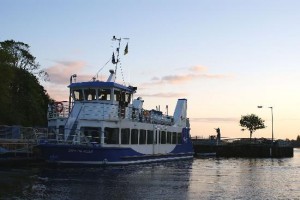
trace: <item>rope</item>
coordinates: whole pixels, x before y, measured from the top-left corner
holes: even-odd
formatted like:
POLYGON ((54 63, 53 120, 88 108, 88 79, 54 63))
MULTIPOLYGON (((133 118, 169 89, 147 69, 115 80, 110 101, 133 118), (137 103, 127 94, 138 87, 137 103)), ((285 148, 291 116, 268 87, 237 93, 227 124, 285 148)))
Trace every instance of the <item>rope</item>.
POLYGON ((122 78, 124 85, 126 85, 125 82, 122 68, 122 64, 120 60, 120 67, 122 78))
POLYGON ((96 74, 90 81, 91 81, 96 77, 98 80, 98 75, 101 70, 111 61, 111 57, 104 65, 103 67, 98 70, 96 74))

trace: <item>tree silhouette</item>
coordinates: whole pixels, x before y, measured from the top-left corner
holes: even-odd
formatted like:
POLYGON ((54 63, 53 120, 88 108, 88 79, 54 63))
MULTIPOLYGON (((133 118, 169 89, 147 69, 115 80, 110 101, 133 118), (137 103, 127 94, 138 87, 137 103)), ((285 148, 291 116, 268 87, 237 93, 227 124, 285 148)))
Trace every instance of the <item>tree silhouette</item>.
POLYGON ((16 42, 12 40, 7 40, 9 41, 0 42, 0 93, 1 91, 0 100, 0 124, 30 126, 45 126, 47 123, 47 108, 48 104, 51 100, 44 88, 40 84, 37 76, 42 77, 45 75, 43 71, 39 70, 39 64, 35 61, 35 57, 29 53, 29 45, 21 42, 16 42))
POLYGON ((22 42, 17 42, 13 40, 6 40, 2 42, 0 42, 0 53, 1 57, 0 61, 5 64, 28 71, 28 72, 39 76, 37 77, 43 78, 46 82, 49 78, 49 77, 48 73, 43 70, 40 70, 40 64, 36 61, 36 57, 33 56, 30 52, 30 47, 29 45, 22 42))
POLYGON ((253 114, 251 114, 249 115, 241 116, 240 125, 240 126, 244 127, 249 130, 250 134, 250 141, 252 137, 252 135, 257 129, 261 129, 265 128, 264 121, 265 120, 263 120, 257 116, 253 114))

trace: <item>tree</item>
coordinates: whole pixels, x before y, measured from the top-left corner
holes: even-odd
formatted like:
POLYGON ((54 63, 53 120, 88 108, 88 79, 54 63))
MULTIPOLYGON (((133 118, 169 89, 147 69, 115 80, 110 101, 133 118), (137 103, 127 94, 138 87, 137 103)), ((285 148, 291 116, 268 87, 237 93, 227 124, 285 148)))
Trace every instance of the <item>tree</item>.
POLYGON ((297 142, 300 142, 300 135, 298 135, 296 139, 297 142))
POLYGON ((265 128, 264 121, 265 120, 263 120, 257 116, 253 114, 251 114, 249 115, 241 116, 240 125, 240 126, 244 127, 248 129, 250 133, 250 141, 252 137, 252 135, 257 129, 261 129, 265 128))
POLYGON ((0 42, 0 89, 1 93, 0 98, 0 124, 30 126, 45 126, 47 123, 47 105, 51 100, 36 76, 43 74, 39 71, 39 64, 35 61, 35 57, 30 54, 28 45, 21 42, 15 42, 11 40, 9 41, 0 42))
POLYGON ((38 75, 38 77, 45 79, 43 80, 48 80, 49 74, 43 70, 40 70, 40 64, 36 61, 36 57, 35 57, 31 54, 29 49, 30 47, 29 45, 22 42, 17 42, 13 40, 5 40, 7 41, 0 42, 0 53, 1 57, 0 61, 3 63, 10 65, 17 68, 23 69, 29 72, 30 73, 38 75))

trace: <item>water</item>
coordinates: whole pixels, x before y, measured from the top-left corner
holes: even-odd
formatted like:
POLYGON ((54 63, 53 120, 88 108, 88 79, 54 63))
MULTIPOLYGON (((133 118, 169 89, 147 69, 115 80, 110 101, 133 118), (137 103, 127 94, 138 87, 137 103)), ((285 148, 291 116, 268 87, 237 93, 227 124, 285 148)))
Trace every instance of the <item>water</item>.
POLYGON ((72 200, 87 199, 178 199, 292 199, 300 199, 300 149, 294 149, 294 158, 270 159, 245 159, 239 158, 233 159, 217 158, 202 159, 196 158, 192 161, 141 165, 120 167, 92 168, 52 168, 40 167, 32 169, 26 168, 4 169, 0 169, 0 199, 68 199, 72 200))

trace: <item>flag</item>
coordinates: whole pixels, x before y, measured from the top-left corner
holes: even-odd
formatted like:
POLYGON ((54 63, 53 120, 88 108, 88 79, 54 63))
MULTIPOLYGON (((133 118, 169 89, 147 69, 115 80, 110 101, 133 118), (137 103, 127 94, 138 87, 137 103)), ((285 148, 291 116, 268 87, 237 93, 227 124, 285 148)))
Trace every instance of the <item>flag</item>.
POLYGON ((113 52, 112 59, 112 63, 115 64, 116 64, 114 53, 113 52))
POLYGON ((124 51, 124 55, 128 54, 128 42, 127 44, 124 51))

